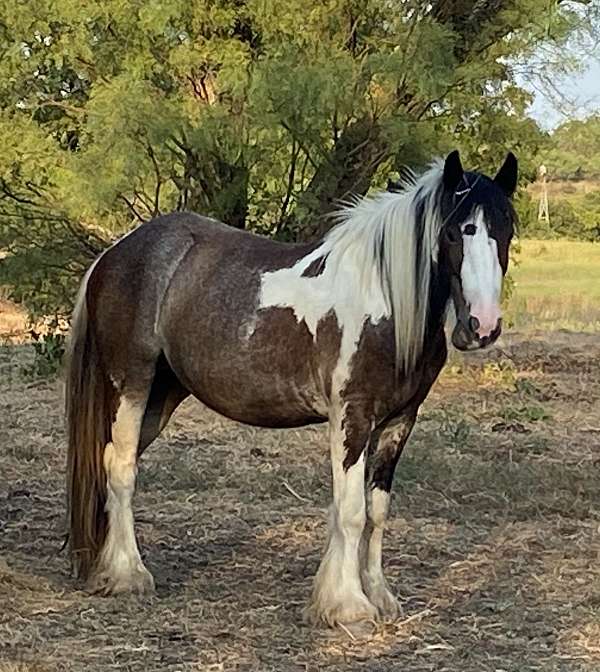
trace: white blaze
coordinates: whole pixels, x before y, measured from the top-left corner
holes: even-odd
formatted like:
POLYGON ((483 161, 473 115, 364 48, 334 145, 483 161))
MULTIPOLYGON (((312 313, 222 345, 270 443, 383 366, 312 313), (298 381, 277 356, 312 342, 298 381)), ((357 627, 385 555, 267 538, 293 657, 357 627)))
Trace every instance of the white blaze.
POLYGON ((479 322, 477 333, 479 337, 489 336, 496 327, 501 316, 500 299, 502 280, 502 273, 498 258, 497 243, 489 234, 482 209, 478 208, 474 214, 474 218, 463 225, 463 260, 461 270, 461 275, 463 294, 469 308, 470 315, 476 318, 479 322), (465 228, 471 224, 477 229, 473 235, 464 234, 465 228))

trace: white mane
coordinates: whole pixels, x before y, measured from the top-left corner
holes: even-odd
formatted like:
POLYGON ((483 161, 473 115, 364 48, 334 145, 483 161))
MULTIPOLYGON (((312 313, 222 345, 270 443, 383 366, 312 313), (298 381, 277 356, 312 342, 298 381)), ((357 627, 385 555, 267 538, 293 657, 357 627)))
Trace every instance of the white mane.
POLYGON ((383 192, 371 197, 360 198, 342 209, 338 215, 340 223, 327 234, 324 242, 329 251, 328 263, 339 261, 348 251, 364 257, 360 285, 364 293, 370 291, 372 282, 378 282, 394 322, 397 364, 400 370, 412 370, 422 350, 426 327, 432 262, 437 262, 438 238, 442 224, 438 195, 443 172, 443 162, 437 161, 421 176, 411 176, 404 181, 405 190, 400 193, 383 192), (419 231, 423 235, 419 246, 419 231))

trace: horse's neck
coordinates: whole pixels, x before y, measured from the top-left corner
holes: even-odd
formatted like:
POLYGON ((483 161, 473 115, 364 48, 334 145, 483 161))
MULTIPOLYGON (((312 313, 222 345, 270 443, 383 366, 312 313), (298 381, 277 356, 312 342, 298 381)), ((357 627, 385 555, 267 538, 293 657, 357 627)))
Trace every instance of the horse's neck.
POLYGON ((378 319, 385 317, 392 317, 390 311, 381 282, 379 271, 364 250, 352 248, 337 256, 334 250, 330 256, 330 274, 324 278, 334 296, 338 297, 339 302, 344 303, 349 311, 355 311, 357 315, 366 314, 378 319))
POLYGON ((428 310, 428 322, 426 332, 430 334, 437 332, 439 328, 443 327, 446 317, 447 309, 450 298, 450 282, 446 275, 432 272, 430 287, 429 303, 428 310))

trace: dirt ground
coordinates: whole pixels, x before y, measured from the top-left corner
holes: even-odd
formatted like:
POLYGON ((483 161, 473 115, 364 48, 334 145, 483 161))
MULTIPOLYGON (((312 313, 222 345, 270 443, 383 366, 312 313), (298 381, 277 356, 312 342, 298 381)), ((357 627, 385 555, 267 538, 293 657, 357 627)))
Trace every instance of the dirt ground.
POLYGON ((398 622, 374 625, 369 633, 353 638, 347 632, 309 627, 301 621, 324 539, 330 480, 324 427, 279 431, 252 429, 223 419, 188 401, 162 436, 143 458, 135 506, 139 538, 147 566, 156 578, 157 594, 152 598, 99 598, 86 595, 68 574, 66 554, 60 552, 64 518, 64 443, 59 382, 32 380, 19 371, 25 356, 16 345, 0 349, 0 671, 5 672, 144 670, 268 671, 283 672, 324 670, 504 672, 600 670, 600 339, 599 335, 558 333, 507 337, 499 348, 466 359, 454 358, 421 411, 420 420, 399 467, 385 553, 387 575, 404 608, 398 622))

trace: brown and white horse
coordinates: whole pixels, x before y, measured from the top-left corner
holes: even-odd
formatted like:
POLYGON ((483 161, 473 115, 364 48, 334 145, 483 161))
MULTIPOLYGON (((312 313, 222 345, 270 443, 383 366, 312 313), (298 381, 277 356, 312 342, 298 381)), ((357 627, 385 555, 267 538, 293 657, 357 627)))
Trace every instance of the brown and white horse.
POLYGON ((75 571, 94 590, 105 594, 152 591, 153 579, 142 563, 135 536, 132 506, 138 458, 160 432, 177 406, 190 394, 229 418, 263 427, 293 427, 328 421, 333 479, 329 535, 307 614, 331 624, 397 616, 398 606, 382 572, 382 539, 395 466, 422 404, 445 361, 447 353, 444 325, 448 306, 452 300, 457 318, 451 342, 463 351, 490 345, 500 334, 500 292, 516 215, 510 201, 517 182, 517 159, 510 153, 495 178, 464 171, 456 151, 421 175, 409 180, 401 193, 385 193, 359 200, 342 211, 339 224, 319 242, 298 245, 275 242, 194 214, 176 213, 141 225, 102 254, 91 267, 82 284, 73 319, 66 398, 69 437, 68 464, 71 557, 75 571))

